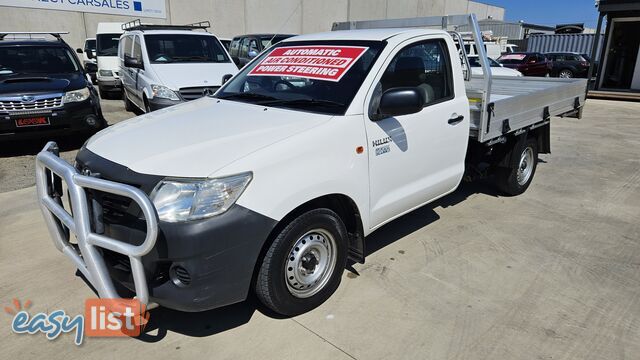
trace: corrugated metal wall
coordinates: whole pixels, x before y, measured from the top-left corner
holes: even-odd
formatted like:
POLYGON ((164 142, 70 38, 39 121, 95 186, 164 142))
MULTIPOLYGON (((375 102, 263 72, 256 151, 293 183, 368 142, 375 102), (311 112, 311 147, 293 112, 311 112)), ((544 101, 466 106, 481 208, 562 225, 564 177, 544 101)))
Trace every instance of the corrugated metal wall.
MULTIPOLYGON (((511 23, 492 21, 479 21, 479 26, 481 31, 492 31, 494 37, 506 37, 509 39, 520 39, 524 36, 523 29, 521 25, 517 23, 511 23)), ((472 31, 468 25, 462 25, 457 27, 456 26, 456 31, 463 32, 472 31)))
MULTIPOLYGON (((553 35, 533 35, 528 38, 528 44, 527 51, 534 52, 540 52, 544 53, 549 52, 573 52, 589 54, 590 56, 593 43, 595 38, 595 34, 555 34, 553 35)), ((598 58, 601 50, 603 37, 601 37, 596 59, 598 58)))

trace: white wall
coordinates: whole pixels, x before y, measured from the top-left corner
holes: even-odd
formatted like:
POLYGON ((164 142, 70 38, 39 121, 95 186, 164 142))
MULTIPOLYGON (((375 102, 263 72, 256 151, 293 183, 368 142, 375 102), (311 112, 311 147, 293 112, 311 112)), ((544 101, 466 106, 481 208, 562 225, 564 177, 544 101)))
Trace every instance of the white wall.
MULTIPOLYGON (((480 20, 490 16, 499 20, 504 19, 504 9, 497 7, 466 0, 166 0, 167 20, 146 18, 142 21, 149 23, 166 23, 181 24, 206 20, 210 20, 213 26, 212 31, 222 37, 232 37, 239 34, 264 32, 295 33, 310 33, 330 30, 333 22, 352 20, 365 20, 468 13, 475 12, 480 20)), ((65 39, 74 48, 82 46, 85 37, 94 37, 98 22, 122 22, 134 20, 130 17, 60 11, 20 8, 0 6, 0 31, 70 31, 65 39)))

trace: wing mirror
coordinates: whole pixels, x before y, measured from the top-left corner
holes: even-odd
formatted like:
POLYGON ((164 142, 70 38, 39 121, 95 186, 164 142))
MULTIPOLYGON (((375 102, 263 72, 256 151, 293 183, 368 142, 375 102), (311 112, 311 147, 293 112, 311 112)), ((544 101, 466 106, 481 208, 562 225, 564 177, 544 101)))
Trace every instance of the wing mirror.
POLYGON ((372 120, 377 121, 391 117, 406 115, 420 112, 424 108, 425 100, 418 88, 412 87, 398 87, 389 89, 382 94, 378 109, 378 113, 372 115, 372 120))
POLYGON ((78 54, 82 54, 83 52, 84 51, 80 48, 77 48, 76 51, 78 54))
POLYGON ((141 60, 137 58, 128 56, 125 56, 124 63, 125 63, 125 67, 136 68, 140 69, 144 69, 144 66, 141 60))
POLYGON ((231 74, 225 74, 222 78, 221 86, 222 85, 223 85, 234 76, 231 74))

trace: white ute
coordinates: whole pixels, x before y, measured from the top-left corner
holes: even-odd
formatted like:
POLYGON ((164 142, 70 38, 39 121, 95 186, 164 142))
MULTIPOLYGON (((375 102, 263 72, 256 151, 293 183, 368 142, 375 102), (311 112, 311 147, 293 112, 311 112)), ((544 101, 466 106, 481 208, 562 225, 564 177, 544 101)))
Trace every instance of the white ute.
MULTIPOLYGON (((79 151, 74 168, 58 157, 55 142, 38 154, 36 173, 40 205, 56 247, 71 258, 102 298, 135 297, 141 302, 186 311, 201 311, 244 300, 252 290, 266 306, 281 314, 296 315, 310 310, 327 300, 337 288, 348 259, 364 263, 365 237, 386 223, 456 190, 464 175, 493 174, 499 188, 508 196, 524 193, 534 177, 539 153, 550 153, 549 121, 556 115, 579 115, 585 99, 585 80, 568 79, 492 78, 487 61, 481 61, 484 77, 470 77, 466 54, 455 47, 460 36, 439 30, 411 29, 372 29, 304 35, 286 39, 252 61, 213 95, 127 120, 98 133, 79 151), (63 207, 66 183, 72 212, 63 207)), ((474 15, 446 17, 448 23, 472 23, 477 44, 482 41, 474 15)), ((443 24, 443 18, 422 18, 426 24, 443 24)), ((487 59, 480 46, 480 59, 487 59)))

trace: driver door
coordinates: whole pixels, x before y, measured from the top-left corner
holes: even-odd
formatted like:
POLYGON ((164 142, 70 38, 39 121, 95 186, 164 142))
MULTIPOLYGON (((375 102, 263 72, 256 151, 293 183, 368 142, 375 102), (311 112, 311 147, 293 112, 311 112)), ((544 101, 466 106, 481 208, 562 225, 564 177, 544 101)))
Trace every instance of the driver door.
POLYGON ((450 53, 457 54, 456 47, 441 38, 423 37, 408 41, 398 47, 394 54, 385 61, 384 72, 376 77, 374 88, 370 90, 366 109, 371 114, 376 112, 383 93, 390 89, 401 87, 417 88, 425 100, 422 110, 413 114, 385 118, 374 122, 365 110, 365 123, 368 142, 370 185, 370 214, 372 229, 455 189, 463 175, 469 128, 469 115, 468 102, 462 86, 457 86, 453 79, 462 79, 461 69, 452 67, 450 53))

